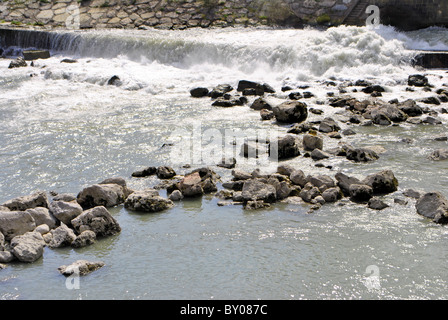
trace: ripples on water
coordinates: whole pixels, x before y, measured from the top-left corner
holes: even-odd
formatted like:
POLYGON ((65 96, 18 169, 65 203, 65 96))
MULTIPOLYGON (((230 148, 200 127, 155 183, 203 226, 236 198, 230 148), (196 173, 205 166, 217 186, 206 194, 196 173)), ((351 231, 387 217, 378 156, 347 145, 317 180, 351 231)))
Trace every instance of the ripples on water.
MULTIPOLYGON (((37 62, 35 68, 7 69, 10 60, 1 60, 0 91, 0 181, 0 201, 41 190, 76 193, 83 187, 111 176, 124 176, 132 188, 141 189, 154 185, 157 180, 133 180, 129 175, 140 167, 165 164, 170 160, 168 149, 162 148, 175 128, 200 124, 205 128, 270 128, 271 124, 259 122, 259 114, 246 107, 219 109, 211 107, 209 99, 190 99, 189 88, 227 83, 236 86, 239 79, 247 79, 270 83, 278 92, 281 86, 308 84, 317 97, 308 101, 309 105, 324 110, 325 115, 345 119, 334 108, 316 103, 326 99, 326 92, 338 90, 321 83, 331 77, 337 81, 369 79, 392 89, 383 96, 384 100, 415 98, 427 95, 418 90, 414 93, 405 92, 407 75, 420 72, 405 65, 412 56, 408 49, 444 48, 447 41, 438 29, 405 34, 383 27, 375 32, 363 28, 341 27, 326 31, 306 30, 258 30, 242 29, 139 32, 135 31, 85 32, 58 35, 55 39, 52 59, 37 62), (112 75, 119 75, 124 83, 120 88, 104 85, 112 75), (76 57, 77 64, 59 64, 63 57, 76 57)), ((405 205, 393 204, 393 197, 385 197, 391 207, 379 212, 348 202, 325 206, 312 214, 307 214, 308 206, 278 203, 271 209, 245 213, 240 206, 219 207, 215 198, 205 196, 202 201, 184 201, 169 211, 152 215, 132 214, 121 207, 110 210, 123 228, 121 235, 101 240, 86 249, 46 249, 43 259, 31 265, 14 263, 0 273, 0 299, 441 299, 448 298, 446 275, 446 228, 430 223, 417 215, 412 199, 405 205), (65 280, 56 269, 77 259, 102 260, 107 266, 80 280, 80 290, 67 290, 65 280)), ((332 176, 339 170, 361 177, 384 168, 392 168, 400 183, 400 190, 411 188, 448 193, 448 181, 442 173, 448 165, 426 161, 428 152, 447 143, 429 140, 436 135, 445 133, 446 118, 443 114, 444 125, 434 127, 404 125, 389 128, 353 127, 359 134, 345 139, 357 146, 381 145, 387 150, 377 162, 359 165, 338 159, 329 161, 333 170, 314 168, 312 161, 301 157, 289 162, 310 174, 323 171, 332 176), (401 138, 412 138, 413 144, 400 143, 401 138)), ((445 71, 433 71, 429 77, 436 87, 447 81, 445 71)), ((337 141, 326 139, 325 147, 335 146, 337 141)), ((228 171, 215 168, 226 179, 230 176, 228 171)), ((184 173, 188 170, 176 167, 177 172, 184 173)), ((363 93, 352 94, 363 99, 363 93)))

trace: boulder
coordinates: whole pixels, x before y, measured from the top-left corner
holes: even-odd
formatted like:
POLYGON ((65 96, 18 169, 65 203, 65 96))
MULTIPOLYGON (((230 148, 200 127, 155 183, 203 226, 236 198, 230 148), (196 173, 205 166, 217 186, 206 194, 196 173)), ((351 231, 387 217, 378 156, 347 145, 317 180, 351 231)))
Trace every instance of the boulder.
POLYGON ((251 109, 259 111, 264 110, 262 109, 268 110, 272 110, 272 106, 267 102, 266 101, 266 100, 262 98, 259 98, 255 100, 250 107, 251 109))
POLYGON ((126 199, 125 204, 125 208, 134 211, 151 213, 163 211, 173 207, 174 203, 170 200, 160 196, 157 191, 152 189, 141 191, 137 191, 132 194, 126 199))
POLYGON ((242 198, 244 202, 261 200, 267 203, 272 203, 277 200, 276 196, 277 192, 275 187, 265 182, 261 179, 250 179, 245 181, 242 190, 242 198))
POLYGON ((121 232, 121 228, 117 221, 113 218, 107 209, 103 206, 98 206, 91 209, 85 211, 80 215, 71 221, 71 223, 77 233, 79 234, 86 230, 94 231, 97 237, 104 236, 110 236, 115 235, 121 232))
POLYGON ((243 180, 247 180, 252 178, 252 174, 241 170, 239 169, 234 169, 233 171, 232 169, 232 173, 233 179, 234 181, 243 180))
POLYGON ((43 224, 39 225, 32 231, 37 232, 43 235, 51 231, 50 230, 50 229, 48 225, 46 224, 43 224))
POLYGON ((23 67, 27 67, 27 64, 24 58, 22 57, 18 57, 18 58, 10 62, 9 66, 8 67, 9 69, 23 67))
POLYGON ((179 182, 178 187, 184 197, 196 197, 205 194, 217 191, 216 183, 219 179, 219 176, 215 172, 208 168, 201 168, 195 170, 188 174, 179 182))
POLYGON ((59 194, 52 198, 54 199, 51 200, 56 201, 62 201, 67 202, 76 201, 76 195, 67 193, 61 193, 63 194, 59 194))
POLYGON ((410 75, 408 78, 408 84, 409 86, 413 86, 422 87, 429 86, 429 81, 427 77, 423 75, 415 74, 417 75, 410 75))
POLYGON ((383 170, 383 171, 373 174, 367 176, 363 181, 363 183, 371 187, 374 194, 386 194, 391 193, 397 191, 398 187, 398 181, 391 170, 383 170))
POLYGON ((41 207, 37 207, 32 209, 28 209, 25 211, 31 214, 31 215, 34 219, 37 226, 44 224, 48 226, 50 230, 56 228, 59 222, 58 221, 55 217, 49 210, 49 209, 41 207))
POLYGON ((23 211, 37 207, 42 207, 49 208, 49 202, 47 196, 45 192, 40 191, 30 195, 19 197, 9 200, 2 205, 8 208, 12 211, 23 211))
POLYGON ((202 87, 198 87, 190 90, 190 93, 192 97, 198 98, 205 97, 209 95, 209 91, 208 88, 202 87))
POLYGON ((229 107, 242 106, 246 103, 247 103, 247 98, 238 96, 233 97, 225 95, 224 97, 220 97, 215 100, 212 104, 212 106, 222 107, 229 108, 229 107))
POLYGON ((364 87, 361 91, 367 94, 370 94, 376 92, 381 93, 386 91, 382 86, 378 85, 371 85, 364 87))
POLYGON ((308 179, 302 170, 296 170, 292 172, 290 176, 290 179, 292 183, 299 186, 304 187, 308 181, 308 179))
POLYGON ((238 84, 237 91, 243 92, 249 90, 253 91, 254 93, 254 95, 263 95, 265 91, 265 87, 261 84, 256 82, 245 80, 240 80, 238 84))
POLYGON ((293 166, 289 165, 279 165, 277 168, 277 173, 278 173, 285 176, 290 177, 292 173, 296 170, 293 166))
POLYGON ((79 248, 94 244, 96 240, 96 235, 93 231, 89 230, 85 230, 79 235, 71 242, 71 246, 75 248, 79 248))
POLYGON ((81 206, 84 210, 92 208, 97 206, 112 207, 116 206, 123 203, 125 199, 125 193, 123 189, 120 185, 114 184, 95 184, 84 189, 79 193, 77 197, 77 201, 81 206))
POLYGON ((316 161, 324 159, 326 159, 330 158, 330 154, 327 153, 319 149, 314 149, 311 153, 311 158, 316 161))
POLYGON ((70 246, 72 243, 76 238, 74 231, 64 224, 60 224, 62 225, 52 231, 52 238, 49 244, 50 249, 51 248, 58 248, 68 246, 70 246))
POLYGON ((352 184, 349 189, 350 193, 351 200, 357 202, 366 202, 370 200, 373 196, 373 191, 372 187, 369 186, 364 184, 352 184))
POLYGON ((326 175, 319 175, 317 176, 312 176, 308 178, 308 181, 314 186, 318 188, 322 191, 323 190, 336 187, 336 184, 334 180, 330 176, 326 175))
POLYGON ((331 187, 322 192, 322 196, 326 203, 332 203, 336 202, 342 198, 342 191, 337 187, 331 187))
POLYGON ((381 200, 375 197, 372 197, 368 202, 368 207, 375 210, 382 210, 390 206, 388 205, 381 200))
POLYGON ((156 174, 159 179, 170 179, 176 176, 176 173, 173 168, 172 168, 168 166, 161 166, 156 169, 156 174))
POLYGON ((50 211, 53 216, 60 221, 66 225, 70 225, 71 221, 82 213, 83 209, 80 204, 74 201, 70 202, 60 201, 53 201, 50 205, 50 211))
POLYGON ((325 133, 336 132, 342 129, 340 127, 333 118, 324 118, 326 119, 322 120, 319 126, 319 131, 325 133))
POLYGON ((84 276, 103 267, 105 264, 102 262, 92 262, 85 260, 79 260, 68 266, 61 266, 57 269, 61 274, 67 277, 71 276, 72 275, 84 276))
POLYGON ((448 149, 438 149, 434 151, 428 156, 428 159, 435 161, 439 161, 446 160, 448 159, 448 149))
POLYGON ((380 159, 379 158, 378 154, 374 151, 368 148, 357 148, 350 147, 346 148, 346 158, 349 160, 356 162, 365 162, 374 161, 378 159, 380 159))
POLYGON ((302 145, 303 143, 303 148, 308 151, 312 151, 316 149, 318 149, 322 150, 323 148, 323 139, 320 137, 316 135, 307 134, 303 136, 303 138, 302 145))
POLYGON ((307 105, 304 103, 296 101, 287 101, 277 106, 273 107, 272 111, 274 112, 275 117, 278 122, 285 123, 300 123, 306 120, 308 116, 308 112, 307 105))
POLYGON ((225 94, 232 91, 233 89, 233 87, 227 84, 222 84, 213 88, 209 95, 212 99, 216 99, 216 98, 224 96, 224 94, 225 94))
POLYGON ((22 211, 0 211, 0 231, 4 236, 7 241, 8 241, 15 237, 33 231, 37 227, 34 219, 30 213, 22 211))
POLYGON ((417 200, 416 205, 417 213, 425 217, 430 219, 436 223, 444 224, 448 223, 448 200, 439 192, 431 192, 425 194, 417 200))
POLYGON ((31 263, 37 260, 42 257, 44 250, 45 242, 41 234, 37 232, 28 232, 26 233, 15 237, 11 240, 10 244, 11 248, 11 252, 19 261, 24 262, 31 263))
POLYGON ((0 263, 8 263, 14 260, 15 258, 15 256, 9 251, 0 251, 0 263))
POLYGON ((299 195, 302 199, 304 201, 308 203, 311 203, 313 199, 317 198, 316 197, 321 195, 321 194, 320 190, 316 187, 309 183, 306 184, 304 188, 300 191, 299 195))
POLYGON ((40 59, 46 59, 50 58, 50 52, 47 50, 23 50, 22 53, 26 61, 30 61, 40 59))
POLYGON ((300 142, 299 138, 291 135, 286 135, 288 136, 281 137, 277 139, 276 143, 270 144, 269 153, 270 158, 279 159, 286 159, 296 157, 300 155, 300 142))
POLYGON ((407 100, 401 103, 397 106, 400 110, 410 117, 414 117, 419 116, 423 114, 423 110, 414 100, 410 99, 407 100))
POLYGON ((345 196, 350 196, 350 186, 353 184, 361 184, 361 182, 358 178, 348 176, 340 172, 338 172, 335 176, 335 177, 337 181, 337 185, 341 190, 345 196))
POLYGON ((272 120, 275 116, 273 111, 272 110, 262 109, 260 112, 260 116, 263 121, 272 120))
POLYGON ((174 190, 169 196, 169 200, 172 200, 170 201, 176 202, 182 200, 184 197, 181 191, 179 190, 174 190))
POLYGON ((157 168, 155 167, 147 167, 145 168, 132 173, 132 177, 140 178, 145 177, 151 176, 156 174, 157 168))

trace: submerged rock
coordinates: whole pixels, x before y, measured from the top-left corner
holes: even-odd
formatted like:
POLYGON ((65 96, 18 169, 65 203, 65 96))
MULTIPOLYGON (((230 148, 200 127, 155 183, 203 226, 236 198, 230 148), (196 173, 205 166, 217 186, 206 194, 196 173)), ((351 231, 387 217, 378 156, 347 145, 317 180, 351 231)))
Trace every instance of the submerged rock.
POLYGON ((89 230, 85 230, 72 241, 74 242, 71 242, 71 246, 74 248, 79 248, 94 244, 96 240, 96 235, 93 231, 89 230))
POLYGON ((68 266, 61 266, 57 269, 61 274, 67 277, 72 276, 70 275, 76 274, 74 275, 84 276, 103 267, 105 264, 102 262, 92 262, 85 260, 79 260, 68 266))
POLYGON ((390 206, 388 205, 381 200, 375 197, 372 197, 368 202, 368 207, 375 210, 382 210, 390 206))
POLYGON ((434 151, 428 156, 428 159, 435 161, 439 161, 446 160, 448 159, 448 149, 438 149, 434 151))
POLYGON ((448 223, 448 200, 439 192, 431 192, 427 193, 417 200, 416 205, 417 213, 425 217, 430 219, 436 223, 444 224, 448 223))

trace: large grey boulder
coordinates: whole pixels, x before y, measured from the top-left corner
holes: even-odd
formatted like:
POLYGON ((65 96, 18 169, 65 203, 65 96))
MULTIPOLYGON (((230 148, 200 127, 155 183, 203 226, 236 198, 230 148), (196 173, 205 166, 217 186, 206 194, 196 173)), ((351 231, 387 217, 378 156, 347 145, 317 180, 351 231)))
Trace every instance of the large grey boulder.
POLYGON ((362 184, 360 180, 354 177, 351 177, 341 172, 338 172, 335 176, 335 177, 337 181, 337 185, 341 190, 345 196, 350 196, 350 186, 353 184, 362 184))
POLYGON ((48 208, 49 204, 47 196, 45 192, 40 191, 30 195, 18 197, 10 200, 2 204, 4 206, 8 208, 12 211, 25 211, 25 210, 37 207, 43 207, 48 208))
POLYGON ((74 201, 69 202, 61 201, 53 201, 50 205, 50 211, 53 216, 60 221, 66 225, 70 225, 71 221, 82 213, 83 209, 80 204, 74 201))
POLYGON ((11 248, 11 252, 19 261, 31 263, 39 259, 43 255, 45 244, 45 242, 41 234, 37 232, 27 232, 27 233, 13 238, 10 243, 11 248))
POLYGON ((432 220, 436 223, 444 224, 448 223, 448 200, 439 192, 431 192, 424 195, 417 200, 416 205, 417 213, 423 216, 432 220))
POLYGON ((41 207, 37 207, 32 209, 27 209, 26 212, 30 213, 34 219, 37 227, 38 226, 43 224, 48 225, 49 229, 53 229, 57 227, 58 223, 58 221, 49 210, 49 209, 41 207))
POLYGON ((290 179, 293 184, 298 185, 302 187, 304 187, 308 181, 308 179, 307 177, 302 170, 294 170, 290 175, 290 179))
POLYGON ((121 232, 121 228, 117 221, 113 218, 107 209, 103 206, 98 206, 91 209, 85 211, 80 215, 72 220, 71 223, 77 233, 79 234, 86 230, 94 231, 97 237, 104 236, 110 236, 115 235, 121 232))
POLYGON ((0 211, 0 231, 4 236, 7 241, 8 241, 17 236, 25 234, 27 232, 33 231, 37 227, 34 219, 30 213, 23 211, 0 211))
POLYGON ((267 203, 272 203, 277 200, 276 196, 277 192, 274 186, 267 183, 261 179, 250 179, 245 181, 243 186, 242 193, 242 199, 244 202, 261 200, 267 203))
POLYGON ((52 231, 52 238, 49 244, 49 247, 53 248, 57 248, 61 247, 70 246, 72 242, 76 239, 76 235, 73 230, 68 227, 64 224, 60 224, 62 225, 52 231))
POLYGON ((391 193, 397 191, 398 187, 398 181, 391 170, 383 170, 383 171, 369 175, 363 180, 363 183, 371 187, 374 194, 386 194, 391 193))
POLYGON ((287 123, 300 123, 306 120, 308 116, 308 109, 306 104, 298 101, 288 101, 272 108, 275 117, 278 122, 287 123))
POLYGON ((72 276, 70 275, 76 274, 74 275, 84 276, 103 267, 105 265, 104 262, 99 261, 97 262, 92 262, 85 260, 79 260, 67 266, 65 265, 59 267, 58 270, 61 274, 67 277, 72 276))
POLYGON ((126 199, 125 204, 125 208, 134 211, 142 212, 146 212, 150 213, 163 211, 173 207, 175 205, 171 200, 161 197, 156 190, 149 189, 142 191, 137 191, 133 193, 126 199))
POLYGON ((125 200, 125 193, 122 186, 115 184, 95 184, 84 189, 78 194, 77 198, 77 202, 81 205, 84 210, 99 206, 103 206, 107 208, 116 206, 123 203, 125 200))
POLYGON ((320 137, 316 135, 306 134, 305 136, 304 134, 302 145, 303 143, 303 148, 307 151, 312 151, 316 149, 318 149, 322 150, 323 148, 323 139, 320 137))

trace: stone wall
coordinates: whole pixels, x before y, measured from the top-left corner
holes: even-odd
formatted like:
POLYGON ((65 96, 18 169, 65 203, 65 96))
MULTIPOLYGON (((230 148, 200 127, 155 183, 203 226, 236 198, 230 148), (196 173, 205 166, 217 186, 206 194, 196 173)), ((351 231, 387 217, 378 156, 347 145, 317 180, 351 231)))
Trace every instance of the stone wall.
POLYGON ((189 27, 229 26, 240 25, 249 26, 270 24, 282 18, 280 14, 290 18, 293 14, 281 1, 243 0, 91 0, 87 1, 57 0, 10 0, 0 2, 0 20, 11 22, 15 25, 31 25, 53 27, 75 27, 78 20, 79 28, 136 28, 144 26, 173 29, 181 29, 189 27), (78 11, 78 19, 75 18, 78 11))

